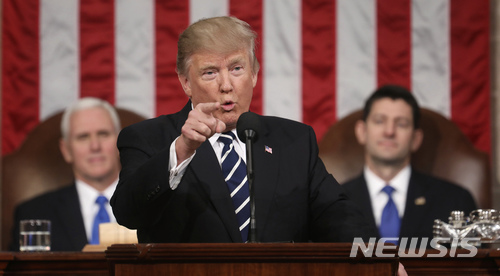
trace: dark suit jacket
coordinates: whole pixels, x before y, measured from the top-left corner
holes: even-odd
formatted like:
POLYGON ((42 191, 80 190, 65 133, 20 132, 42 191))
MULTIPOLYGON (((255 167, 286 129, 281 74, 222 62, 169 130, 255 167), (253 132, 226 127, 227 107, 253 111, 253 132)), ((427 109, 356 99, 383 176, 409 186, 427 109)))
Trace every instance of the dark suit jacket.
MULTIPOLYGON (((408 189, 404 215, 401 222, 400 237, 428 237, 430 242, 433 237, 433 228, 434 220, 437 219, 447 222, 451 212, 455 210, 463 211, 467 217, 471 211, 476 209, 475 203, 470 193, 461 187, 446 181, 427 175, 412 170, 408 189)), ((361 210, 372 227, 376 227, 375 221, 371 205, 371 201, 366 182, 363 173, 357 177, 349 181, 342 185, 348 196, 360 206, 361 210)), ((378 238, 380 236, 377 231, 378 238)))
MULTIPOLYGON (((168 166, 170 145, 178 136, 191 108, 189 102, 180 112, 170 115, 165 115, 135 124, 122 130, 118 139, 122 169, 118 185, 110 202, 118 223, 132 229, 138 229, 138 242, 242 242, 232 202, 215 153, 208 140, 199 147, 176 190, 170 189, 168 166)), ((326 170, 318 155, 318 149, 315 134, 311 127, 294 121, 271 117, 259 116, 262 126, 258 139, 254 145, 254 183, 256 210, 257 240, 263 242, 293 241, 297 242, 324 241, 352 242, 353 237, 363 236, 367 225, 353 203, 346 198, 337 182, 326 170), (265 151, 265 146, 272 148, 272 154, 265 151)))
POLYGON ((13 240, 11 241, 10 250, 15 251, 19 251, 19 221, 25 219, 46 219, 51 221, 51 251, 81 251, 88 242, 86 235, 77 192, 74 182, 72 185, 41 195, 21 204, 16 208, 14 216, 14 224, 12 236, 13 240))

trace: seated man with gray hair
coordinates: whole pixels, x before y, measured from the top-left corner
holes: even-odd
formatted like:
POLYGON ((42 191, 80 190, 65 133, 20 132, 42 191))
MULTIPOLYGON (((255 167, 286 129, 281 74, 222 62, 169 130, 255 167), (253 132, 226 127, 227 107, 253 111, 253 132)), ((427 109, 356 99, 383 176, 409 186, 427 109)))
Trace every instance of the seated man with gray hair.
POLYGON ((65 161, 71 164, 74 175, 74 182, 63 188, 38 196, 23 203, 16 207, 14 214, 14 225, 10 250, 19 251, 19 221, 27 219, 42 219, 51 221, 51 251, 81 251, 86 244, 99 244, 99 222, 116 222, 110 208, 109 201, 117 185, 120 168, 119 155, 116 145, 117 136, 121 128, 120 120, 116 111, 107 101, 88 97, 79 100, 65 110, 61 122, 61 130, 60 149, 65 161), (96 221, 96 215, 100 218, 96 221))

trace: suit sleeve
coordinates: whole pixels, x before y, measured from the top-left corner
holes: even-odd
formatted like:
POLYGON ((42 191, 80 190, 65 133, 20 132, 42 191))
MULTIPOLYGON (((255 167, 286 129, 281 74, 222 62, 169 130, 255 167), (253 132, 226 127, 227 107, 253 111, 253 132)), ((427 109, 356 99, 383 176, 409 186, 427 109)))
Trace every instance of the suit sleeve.
POLYGON ((332 175, 328 173, 322 161, 318 156, 318 149, 314 132, 310 129, 311 152, 310 173, 311 177, 310 184, 311 220, 311 236, 314 242, 353 242, 354 237, 360 237, 367 241, 375 232, 365 219, 356 204, 347 198, 339 184, 332 175))
POLYGON ((19 251, 19 244, 20 246, 19 239, 19 234, 20 228, 19 223, 20 219, 19 211, 20 213, 19 206, 17 208, 16 206, 14 213, 13 226, 11 230, 11 240, 9 246, 9 251, 19 251))
POLYGON ((165 202, 172 193, 169 184, 169 174, 168 170, 169 154, 169 146, 173 140, 161 136, 154 139, 149 139, 156 133, 160 133, 158 129, 153 129, 149 125, 149 129, 144 127, 140 128, 132 126, 123 129, 120 133, 117 144, 120 152, 120 159, 122 167, 119 183, 111 200, 113 211, 118 223, 132 229, 150 226, 157 221, 166 205, 165 202), (157 140, 163 140, 158 143, 157 140))

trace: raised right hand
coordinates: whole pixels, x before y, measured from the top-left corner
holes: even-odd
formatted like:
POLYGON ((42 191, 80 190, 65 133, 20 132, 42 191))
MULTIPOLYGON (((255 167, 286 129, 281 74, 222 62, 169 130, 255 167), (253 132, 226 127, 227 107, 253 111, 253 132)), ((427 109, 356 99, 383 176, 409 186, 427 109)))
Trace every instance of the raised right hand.
POLYGON ((179 164, 193 154, 198 147, 215 133, 224 131, 226 127, 225 123, 213 116, 213 112, 221 108, 220 103, 218 102, 212 102, 208 103, 198 103, 195 108, 191 110, 186 121, 181 130, 181 135, 177 141, 175 147, 176 145, 177 158, 179 164))

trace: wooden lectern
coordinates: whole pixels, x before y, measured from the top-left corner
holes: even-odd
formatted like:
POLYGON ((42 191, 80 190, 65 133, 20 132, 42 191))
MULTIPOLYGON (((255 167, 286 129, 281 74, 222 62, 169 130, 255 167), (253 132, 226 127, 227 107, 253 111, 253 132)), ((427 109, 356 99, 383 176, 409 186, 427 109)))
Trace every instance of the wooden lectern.
MULTIPOLYGON (((149 276, 162 275, 252 275, 284 275, 288 276, 301 275, 397 275, 398 257, 365 257, 359 249, 355 257, 350 257, 352 244, 342 243, 282 243, 208 244, 118 244, 110 246, 105 252, 110 268, 110 275, 145 275, 149 276)), ((384 249, 384 253, 395 254, 396 250, 390 252, 384 249)))

